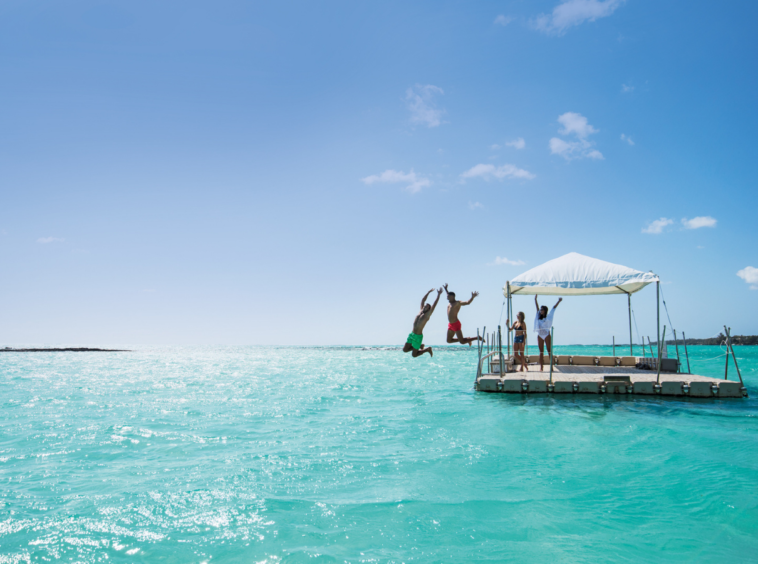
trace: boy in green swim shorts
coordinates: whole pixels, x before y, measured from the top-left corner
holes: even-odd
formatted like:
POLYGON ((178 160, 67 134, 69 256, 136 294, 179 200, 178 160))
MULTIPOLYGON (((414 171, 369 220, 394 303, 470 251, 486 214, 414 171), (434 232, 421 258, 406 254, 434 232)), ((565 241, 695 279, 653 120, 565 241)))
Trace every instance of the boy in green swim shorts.
POLYGON ((424 347, 423 342, 423 329, 430 318, 439 301, 442 292, 442 288, 437 290, 437 297, 433 305, 426 304, 427 297, 434 289, 429 290, 426 295, 422 298, 420 311, 414 319, 413 330, 409 335, 402 351, 406 353, 412 351, 412 357, 418 357, 427 352, 433 357, 433 352, 431 347, 424 347))

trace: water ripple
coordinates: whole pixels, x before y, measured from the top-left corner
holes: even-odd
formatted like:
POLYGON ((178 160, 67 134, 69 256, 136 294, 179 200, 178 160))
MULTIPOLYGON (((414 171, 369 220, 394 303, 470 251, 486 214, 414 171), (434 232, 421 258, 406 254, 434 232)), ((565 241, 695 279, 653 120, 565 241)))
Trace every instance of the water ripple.
MULTIPOLYGON (((138 347, 133 352, 108 355, 66 353, 0 355, 0 564, 52 560, 84 562, 290 562, 565 561, 749 561, 758 549, 758 424, 755 400, 518 396, 475 393, 471 388, 475 363, 473 349, 438 347, 433 359, 414 360, 394 347, 250 347, 160 348, 138 347)), ((700 374, 723 375, 723 365, 708 347, 690 347, 690 361, 700 374)), ((758 353, 741 346, 737 356, 751 396, 758 396, 758 353)), ((581 352, 597 355, 598 348, 583 347, 581 352)))

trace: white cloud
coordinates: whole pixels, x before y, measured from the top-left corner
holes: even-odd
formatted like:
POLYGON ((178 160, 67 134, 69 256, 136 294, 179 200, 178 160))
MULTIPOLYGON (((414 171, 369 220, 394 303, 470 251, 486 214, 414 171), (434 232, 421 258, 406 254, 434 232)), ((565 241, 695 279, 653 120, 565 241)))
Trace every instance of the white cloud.
POLYGON ((566 0, 554 8, 551 14, 543 14, 537 17, 532 23, 533 27, 538 30, 550 34, 561 35, 569 28, 590 21, 609 16, 625 1, 623 0, 566 0))
POLYGON ((479 202, 470 202, 469 200, 468 205, 470 210, 482 209, 485 207, 479 202))
POLYGON ((429 127, 438 127, 441 123, 441 117, 445 110, 437 108, 434 102, 435 95, 444 94, 442 89, 433 85, 417 85, 415 87, 409 88, 406 92, 406 101, 411 114, 411 122, 423 124, 429 127))
POLYGON ((478 164, 460 175, 462 179, 480 177, 488 180, 494 177, 498 179, 508 178, 531 179, 535 178, 535 175, 524 169, 521 169, 511 164, 507 164, 497 167, 492 164, 478 164))
POLYGON ((570 144, 563 140, 555 137, 550 139, 549 143, 550 149, 552 154, 558 154, 564 156, 570 152, 571 148, 570 144))
MULTIPOLYGON (((526 143, 523 138, 520 137, 512 141, 505 142, 503 146, 507 147, 511 147, 519 150, 525 148, 526 143)), ((490 149, 494 151, 498 150, 502 148, 502 146, 498 144, 494 144, 490 146, 490 149)))
POLYGON ((622 84, 621 91, 623 93, 629 93, 633 91, 635 87, 630 85, 622 84))
POLYGON ((403 183, 408 185, 404 188, 412 193, 417 193, 423 188, 431 185, 431 181, 427 178, 417 176, 412 168, 409 173, 389 169, 378 175, 372 175, 361 179, 365 184, 370 185, 376 183, 403 183))
POLYGON ((653 221, 649 223, 647 227, 642 229, 642 233, 655 234, 659 234, 663 232, 666 227, 674 223, 672 219, 665 218, 661 218, 653 221))
POLYGON ((601 160, 605 159, 602 153, 595 149, 591 149, 594 144, 584 139, 568 142, 556 137, 550 139, 549 146, 552 154, 556 154, 563 157, 568 160, 587 158, 601 160))
POLYGON ((716 219, 709 216, 701 216, 690 219, 683 218, 682 221, 683 226, 687 229, 696 229, 704 227, 715 227, 717 223, 716 219))
POLYGON ((622 141, 626 141, 628 144, 632 146, 635 145, 634 141, 628 136, 622 133, 620 137, 620 138, 622 141))
POLYGON ((510 260, 505 257, 501 257, 497 256, 495 260, 491 263, 489 263, 490 266, 507 265, 519 266, 525 264, 525 262, 521 260, 510 260))
POLYGON ((558 117, 558 122, 563 125, 563 129, 559 130, 560 134, 565 135, 574 134, 581 139, 585 138, 589 135, 599 131, 589 124, 587 118, 575 112, 567 112, 558 117))
POLYGON ((63 238, 49 237, 42 237, 37 239, 37 242, 41 244, 47 244, 57 242, 63 242, 64 240, 63 238))
POLYGON ((588 158, 600 160, 604 159, 603 153, 593 148, 595 143, 587 140, 588 136, 599 131, 589 124, 587 118, 575 112, 567 112, 558 117, 558 121, 563 127, 559 130, 559 134, 564 135, 575 135, 576 141, 568 141, 555 137, 550 139, 549 146, 552 154, 556 154, 563 157, 567 160, 584 158, 588 158))
POLYGON ((502 15, 498 15, 495 19, 493 23, 505 26, 512 22, 514 18, 510 16, 506 16, 501 14, 502 15))
POLYGON ((741 278, 747 283, 751 285, 750 288, 752 290, 758 290, 758 268, 748 266, 743 269, 737 272, 737 276, 741 278))

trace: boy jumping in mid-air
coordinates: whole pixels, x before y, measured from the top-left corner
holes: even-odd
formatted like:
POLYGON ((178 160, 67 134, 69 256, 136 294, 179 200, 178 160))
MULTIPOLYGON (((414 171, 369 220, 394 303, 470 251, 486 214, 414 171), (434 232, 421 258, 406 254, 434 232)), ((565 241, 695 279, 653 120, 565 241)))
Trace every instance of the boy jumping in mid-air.
POLYGON ((459 342, 461 344, 467 344, 470 346, 472 342, 479 339, 483 341, 483 337, 475 337, 467 338, 463 337, 461 322, 458 319, 458 314, 462 306, 471 304, 474 299, 480 293, 476 292, 472 292, 471 298, 465 302, 456 300, 455 293, 447 290, 448 284, 443 285, 446 292, 449 303, 447 311, 449 323, 447 334, 447 343, 459 342))
POLYGON ((433 352, 431 347, 424 347, 422 342, 423 338, 423 330, 434 311, 440 298, 442 292, 442 288, 437 290, 438 293, 434 304, 430 306, 426 301, 427 297, 434 289, 429 290, 426 295, 422 298, 421 305, 421 310, 414 319, 413 326, 413 331, 409 335, 407 341, 404 346, 403 351, 405 353, 412 351, 412 357, 416 358, 427 352, 433 357, 433 352))

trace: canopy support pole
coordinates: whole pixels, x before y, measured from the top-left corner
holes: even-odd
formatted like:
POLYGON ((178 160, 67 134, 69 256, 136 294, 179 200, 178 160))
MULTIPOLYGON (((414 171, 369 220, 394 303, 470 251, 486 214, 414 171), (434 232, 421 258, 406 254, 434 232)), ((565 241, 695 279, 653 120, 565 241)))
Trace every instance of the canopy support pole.
MULTIPOLYGON (((656 384, 660 384, 661 361, 661 353, 663 349, 661 348, 659 343, 658 351, 657 368, 657 379, 656 384)), ((665 340, 666 327, 664 326, 663 336, 665 340)))
POLYGON ((504 377, 504 363, 502 353, 503 352, 502 343, 501 327, 502 326, 498 325, 498 347, 499 369, 499 377, 502 378, 504 377))
MULTIPOLYGON (((632 323, 631 300, 631 293, 616 285, 616 288, 622 292, 626 293, 628 298, 628 313, 629 325, 630 347, 630 356, 634 356, 633 353, 633 344, 632 323)), ((643 349, 644 347, 644 341, 643 343, 643 349)))
POLYGON ((633 344, 632 329, 631 306, 631 293, 627 293, 628 299, 628 308, 629 324, 630 346, 630 356, 634 356, 633 353, 633 344))
POLYGON ((549 350, 550 372, 550 378, 549 383, 553 385, 553 358, 554 336, 554 329, 555 328, 551 327, 551 337, 549 350))
POLYGON ((613 349, 612 349, 613 351, 612 356, 616 357, 615 352, 615 336, 613 336, 613 349))
POLYGON ((659 279, 656 283, 657 312, 657 342, 658 354, 657 356, 660 360, 661 354, 661 345, 660 322, 660 282, 659 279))
MULTIPOLYGON (((509 350, 514 349, 514 354, 515 356, 514 334, 514 332, 510 331, 508 333, 509 346, 509 350)), ((511 301, 510 305, 511 313, 511 326, 512 328, 513 321, 515 316, 513 311, 512 298, 511 301)))
MULTIPOLYGON (((510 325, 512 317, 512 307, 510 287, 509 280, 506 284, 507 290, 507 299, 508 303, 507 308, 508 315, 507 320, 510 325)), ((507 338, 507 347, 508 357, 510 360, 511 352, 511 332, 508 327, 507 338)))

